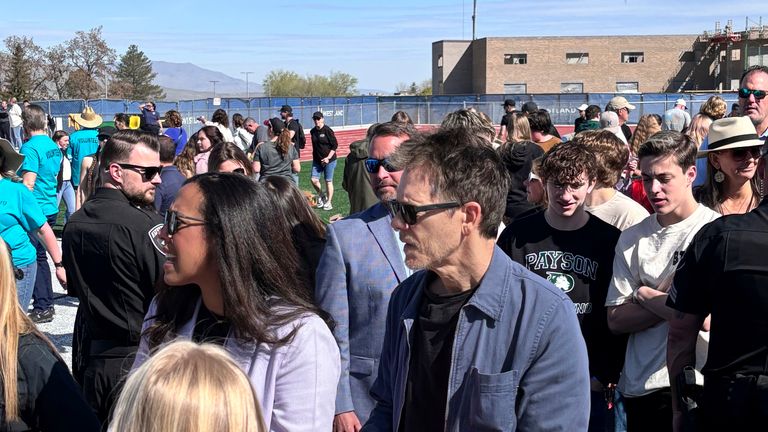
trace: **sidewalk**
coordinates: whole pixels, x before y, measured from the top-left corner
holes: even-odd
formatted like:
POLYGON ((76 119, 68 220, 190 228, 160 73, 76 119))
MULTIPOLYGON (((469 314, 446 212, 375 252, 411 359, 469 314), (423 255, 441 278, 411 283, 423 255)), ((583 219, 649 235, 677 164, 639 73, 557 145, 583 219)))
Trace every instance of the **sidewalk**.
MULTIPOLYGON (((58 350, 61 356, 71 370, 72 358, 72 340, 76 310, 79 302, 77 298, 66 296, 66 291, 59 283, 55 276, 53 263, 49 256, 48 260, 51 271, 51 277, 53 285, 54 294, 55 316, 53 321, 48 323, 38 324, 38 328, 48 337, 58 350)), ((58 238, 59 248, 62 241, 58 238)))

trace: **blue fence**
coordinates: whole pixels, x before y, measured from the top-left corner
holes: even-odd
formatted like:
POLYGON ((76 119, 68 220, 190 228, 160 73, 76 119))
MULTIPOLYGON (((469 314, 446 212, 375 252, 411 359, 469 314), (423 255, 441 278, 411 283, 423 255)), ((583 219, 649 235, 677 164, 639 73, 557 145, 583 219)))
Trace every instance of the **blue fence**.
MULTIPOLYGON (((578 116, 577 107, 583 103, 599 105, 602 109, 616 93, 590 93, 586 94, 487 95, 417 96, 378 96, 303 98, 254 98, 248 99, 222 98, 219 105, 214 105, 214 99, 186 100, 175 102, 157 102, 157 112, 161 115, 172 109, 179 111, 182 115, 184 126, 190 133, 202 125, 196 119, 201 116, 209 119, 214 111, 219 108, 226 110, 229 115, 239 113, 246 117, 252 117, 260 122, 279 115, 278 110, 283 105, 292 105, 294 117, 307 128, 312 126, 312 114, 317 111, 323 112, 327 125, 332 127, 363 126, 374 123, 388 121, 396 111, 405 111, 417 124, 438 124, 446 114, 461 108, 473 107, 487 114, 497 123, 504 114, 502 104, 505 99, 514 99, 519 107, 525 102, 533 101, 541 108, 548 110, 555 124, 568 125, 578 116)), ((691 112, 696 113, 703 102, 716 93, 676 94, 655 93, 633 94, 620 94, 638 109, 631 111, 629 123, 636 123, 643 114, 661 114, 672 107, 679 98, 685 99, 691 112)), ((86 102, 108 121, 117 113, 138 113, 139 101, 96 99, 86 102)), ((62 126, 68 131, 67 115, 81 112, 86 105, 85 100, 50 100, 34 102, 44 107, 53 116, 62 120, 62 126)), ((737 101, 736 93, 719 94, 730 104, 737 101)))

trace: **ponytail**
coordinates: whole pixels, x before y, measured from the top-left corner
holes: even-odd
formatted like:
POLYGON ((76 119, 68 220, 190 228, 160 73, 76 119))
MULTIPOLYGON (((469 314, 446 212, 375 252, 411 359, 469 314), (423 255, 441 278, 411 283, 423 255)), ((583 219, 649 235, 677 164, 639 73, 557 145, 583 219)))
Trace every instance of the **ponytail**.
POLYGON ((280 133, 277 140, 276 144, 276 148, 283 158, 288 154, 290 147, 289 147, 292 143, 290 133, 291 132, 288 128, 284 128, 280 133))

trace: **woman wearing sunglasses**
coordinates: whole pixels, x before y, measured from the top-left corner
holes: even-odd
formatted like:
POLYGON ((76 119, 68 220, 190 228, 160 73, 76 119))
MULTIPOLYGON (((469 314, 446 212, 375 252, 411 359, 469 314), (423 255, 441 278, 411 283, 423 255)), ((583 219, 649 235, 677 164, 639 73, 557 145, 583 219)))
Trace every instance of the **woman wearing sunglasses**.
POLYGON ((166 215, 164 226, 159 233, 159 242, 167 258, 164 267, 164 280, 167 286, 160 288, 147 313, 140 346, 133 368, 137 368, 161 345, 177 338, 222 345, 247 375, 258 397, 267 429, 273 431, 306 431, 331 430, 335 407, 335 397, 340 371, 340 359, 337 345, 326 323, 318 316, 320 312, 311 302, 309 282, 300 277, 298 253, 293 246, 290 228, 284 218, 274 216, 281 213, 273 195, 266 186, 240 175, 225 173, 206 173, 187 180, 166 215))
POLYGON ((706 179, 703 186, 696 191, 697 198, 700 202, 723 215, 748 213, 759 204, 761 197, 761 188, 756 173, 762 143, 748 117, 733 117, 715 120, 710 127, 708 138, 709 144, 707 150, 699 151, 699 157, 707 157, 706 179))

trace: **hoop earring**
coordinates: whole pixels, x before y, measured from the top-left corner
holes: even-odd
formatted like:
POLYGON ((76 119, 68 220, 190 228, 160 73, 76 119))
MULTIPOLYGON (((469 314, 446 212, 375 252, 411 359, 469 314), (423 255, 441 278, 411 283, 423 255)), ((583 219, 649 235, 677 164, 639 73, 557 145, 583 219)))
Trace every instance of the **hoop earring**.
POLYGON ((718 183, 722 183, 725 179, 725 176, 723 172, 719 170, 717 170, 717 171, 714 175, 714 181, 718 183))

